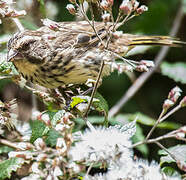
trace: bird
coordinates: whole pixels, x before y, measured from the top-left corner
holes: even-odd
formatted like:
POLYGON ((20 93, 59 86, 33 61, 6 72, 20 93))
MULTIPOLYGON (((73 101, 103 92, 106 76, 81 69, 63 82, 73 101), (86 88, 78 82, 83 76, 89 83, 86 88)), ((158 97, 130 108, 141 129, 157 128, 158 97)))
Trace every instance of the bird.
MULTIPOLYGON (((109 23, 106 27, 104 22, 94 22, 95 29, 93 29, 87 21, 80 21, 78 22, 57 22, 53 25, 49 26, 45 25, 36 30, 26 30, 14 34, 12 38, 8 42, 8 52, 7 59, 13 63, 17 70, 26 80, 44 87, 54 89, 64 85, 74 84, 76 85, 83 84, 90 79, 96 80, 99 72, 102 61, 109 62, 113 62, 116 58, 115 54, 125 56, 133 47, 140 45, 163 45, 176 47, 186 43, 175 38, 167 36, 157 36, 135 35, 123 33, 118 33, 119 35, 115 35, 117 31, 113 32, 113 36, 108 37, 108 30, 112 31, 113 25, 109 23), (110 37, 110 41, 107 48, 104 46, 107 42, 110 37)), ((112 70, 110 64, 106 62, 102 73, 102 77, 110 74, 112 70)))

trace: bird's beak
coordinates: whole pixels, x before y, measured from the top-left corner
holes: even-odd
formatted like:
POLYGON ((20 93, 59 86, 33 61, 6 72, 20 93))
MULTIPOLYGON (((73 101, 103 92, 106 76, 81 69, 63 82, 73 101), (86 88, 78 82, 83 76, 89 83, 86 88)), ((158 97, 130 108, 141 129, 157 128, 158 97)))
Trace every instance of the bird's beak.
POLYGON ((10 49, 7 56, 7 61, 10 62, 8 61, 13 61, 13 59, 18 53, 18 52, 11 49, 10 49))

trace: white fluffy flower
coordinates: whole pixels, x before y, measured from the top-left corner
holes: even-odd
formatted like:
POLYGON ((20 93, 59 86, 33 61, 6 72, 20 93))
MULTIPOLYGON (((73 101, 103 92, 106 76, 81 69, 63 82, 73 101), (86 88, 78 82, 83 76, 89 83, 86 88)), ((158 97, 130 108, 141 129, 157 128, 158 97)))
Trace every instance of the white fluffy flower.
POLYGON ((131 146, 131 143, 130 138, 134 135, 135 131, 135 123, 133 122, 121 127, 123 126, 112 126, 108 128, 103 127, 99 127, 94 130, 87 130, 80 136, 79 141, 80 142, 75 143, 75 146, 71 148, 70 152, 69 150, 69 155, 72 159, 74 161, 90 163, 95 162, 107 162, 109 165, 109 167, 116 166, 116 165, 125 164, 132 160, 131 155, 132 157, 132 151, 129 147, 131 146))

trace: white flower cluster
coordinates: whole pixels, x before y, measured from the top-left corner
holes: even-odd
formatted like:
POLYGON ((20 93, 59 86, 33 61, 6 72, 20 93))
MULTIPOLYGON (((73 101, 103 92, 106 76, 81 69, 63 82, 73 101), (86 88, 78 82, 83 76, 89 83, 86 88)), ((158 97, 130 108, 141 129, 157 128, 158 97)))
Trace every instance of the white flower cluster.
POLYGON ((173 179, 168 178, 163 174, 161 172, 158 163, 153 162, 149 165, 148 161, 142 160, 138 160, 134 161, 133 156, 133 152, 131 148, 131 142, 130 138, 135 134, 136 130, 135 121, 124 126, 112 126, 108 128, 100 127, 95 129, 87 130, 82 134, 75 134, 75 140, 77 140, 74 147, 71 148, 68 154, 74 164, 71 168, 76 167, 76 174, 78 169, 77 167, 79 163, 98 165, 98 163, 101 163, 101 166, 107 168, 107 173, 103 174, 97 174, 93 176, 87 175, 83 178, 86 180, 147 180, 177 180, 181 179, 176 177, 173 179))

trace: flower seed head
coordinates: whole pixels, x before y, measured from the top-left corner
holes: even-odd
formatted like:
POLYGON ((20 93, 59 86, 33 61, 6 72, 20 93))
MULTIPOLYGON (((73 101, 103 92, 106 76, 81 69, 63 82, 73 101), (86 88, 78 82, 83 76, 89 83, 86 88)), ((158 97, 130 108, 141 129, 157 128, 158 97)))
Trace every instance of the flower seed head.
POLYGON ((136 11, 137 14, 139 15, 145 12, 146 11, 148 11, 148 7, 144 5, 140 6, 136 11))
POLYGON ((102 18, 104 22, 109 22, 110 20, 111 15, 108 13, 104 14, 103 13, 102 18))
POLYGON ((70 14, 75 15, 76 14, 76 10, 73 4, 67 4, 66 8, 69 12, 70 14))
POLYGON ((127 0, 123 0, 123 1, 119 8, 124 15, 127 15, 131 13, 133 8, 132 5, 131 1, 127 0))

